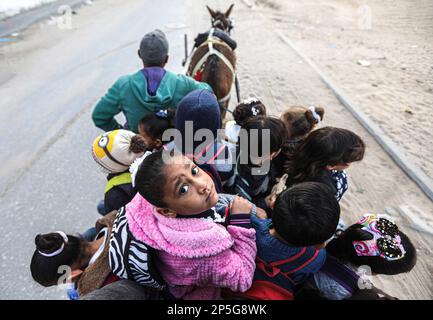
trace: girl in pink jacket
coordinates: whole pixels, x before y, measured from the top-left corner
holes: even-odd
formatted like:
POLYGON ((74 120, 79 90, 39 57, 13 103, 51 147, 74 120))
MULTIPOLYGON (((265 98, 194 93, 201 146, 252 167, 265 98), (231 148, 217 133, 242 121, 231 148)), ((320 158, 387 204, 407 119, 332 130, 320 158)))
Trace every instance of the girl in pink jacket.
POLYGON ((221 288, 244 292, 251 286, 255 268, 256 247, 255 240, 255 232, 250 223, 250 213, 253 208, 251 202, 235 196, 227 205, 227 196, 216 192, 214 183, 211 177, 183 155, 166 157, 167 153, 157 152, 148 156, 139 166, 134 183, 139 192, 126 208, 126 213, 130 230, 135 238, 158 251, 158 269, 167 283, 170 292, 175 298, 190 299, 221 299, 221 288), (221 211, 223 202, 227 207, 221 211), (224 212, 224 217, 219 213, 224 212))

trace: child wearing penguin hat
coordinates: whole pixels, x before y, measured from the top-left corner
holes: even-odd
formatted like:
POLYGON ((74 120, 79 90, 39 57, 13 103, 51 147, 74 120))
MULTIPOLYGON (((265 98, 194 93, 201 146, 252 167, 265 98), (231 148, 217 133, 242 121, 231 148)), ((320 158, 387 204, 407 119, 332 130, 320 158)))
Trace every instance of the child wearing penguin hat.
POLYGON ((104 172, 108 173, 104 199, 98 206, 98 212, 103 215, 120 208, 130 202, 135 195, 136 191, 132 184, 131 175, 129 171, 129 166, 138 158, 144 155, 147 148, 143 138, 139 135, 127 130, 120 129, 104 133, 98 136, 92 144, 91 153, 95 162, 99 164, 104 172))

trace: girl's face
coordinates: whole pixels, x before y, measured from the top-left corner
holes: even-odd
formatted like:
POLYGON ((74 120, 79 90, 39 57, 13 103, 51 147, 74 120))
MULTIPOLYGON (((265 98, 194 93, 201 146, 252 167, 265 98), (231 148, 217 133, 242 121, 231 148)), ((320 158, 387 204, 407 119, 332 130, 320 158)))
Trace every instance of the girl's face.
POLYGON ((143 125, 139 125, 138 129, 139 133, 139 135, 143 137, 144 140, 148 150, 159 149, 162 145, 162 141, 159 139, 154 139, 146 133, 146 132, 143 125))
POLYGON ((157 208, 158 212, 166 216, 173 217, 177 215, 193 215, 201 213, 213 207, 218 202, 218 193, 216 192, 214 183, 212 179, 207 173, 203 171, 193 162, 185 156, 176 156, 170 160, 170 163, 166 165, 166 178, 165 193, 163 200, 168 208, 157 208))

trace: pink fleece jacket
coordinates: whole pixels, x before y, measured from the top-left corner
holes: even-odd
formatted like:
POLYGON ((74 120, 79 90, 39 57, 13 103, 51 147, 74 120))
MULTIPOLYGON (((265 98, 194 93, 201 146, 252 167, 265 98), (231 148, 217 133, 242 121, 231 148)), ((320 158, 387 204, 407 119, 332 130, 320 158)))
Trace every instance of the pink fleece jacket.
POLYGON ((255 270, 256 245, 255 240, 255 230, 233 226, 224 227, 211 221, 193 218, 168 218, 156 212, 153 206, 137 193, 133 200, 126 206, 126 214, 131 232, 137 239, 158 250, 158 268, 163 277, 168 284, 171 292, 176 298, 191 299, 220 299, 221 288, 228 288, 234 291, 243 292, 250 288, 255 270))

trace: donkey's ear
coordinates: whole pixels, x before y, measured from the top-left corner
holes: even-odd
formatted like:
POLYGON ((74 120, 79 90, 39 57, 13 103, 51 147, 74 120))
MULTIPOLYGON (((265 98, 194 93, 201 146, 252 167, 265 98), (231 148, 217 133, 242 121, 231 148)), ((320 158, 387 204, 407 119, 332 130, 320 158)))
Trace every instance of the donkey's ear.
POLYGON ((233 8, 234 4, 231 4, 227 11, 226 11, 224 15, 225 15, 226 18, 228 18, 231 13, 231 12, 233 8))
POLYGON ((215 18, 216 14, 215 11, 213 11, 207 4, 206 7, 208 10, 212 18, 215 18))

